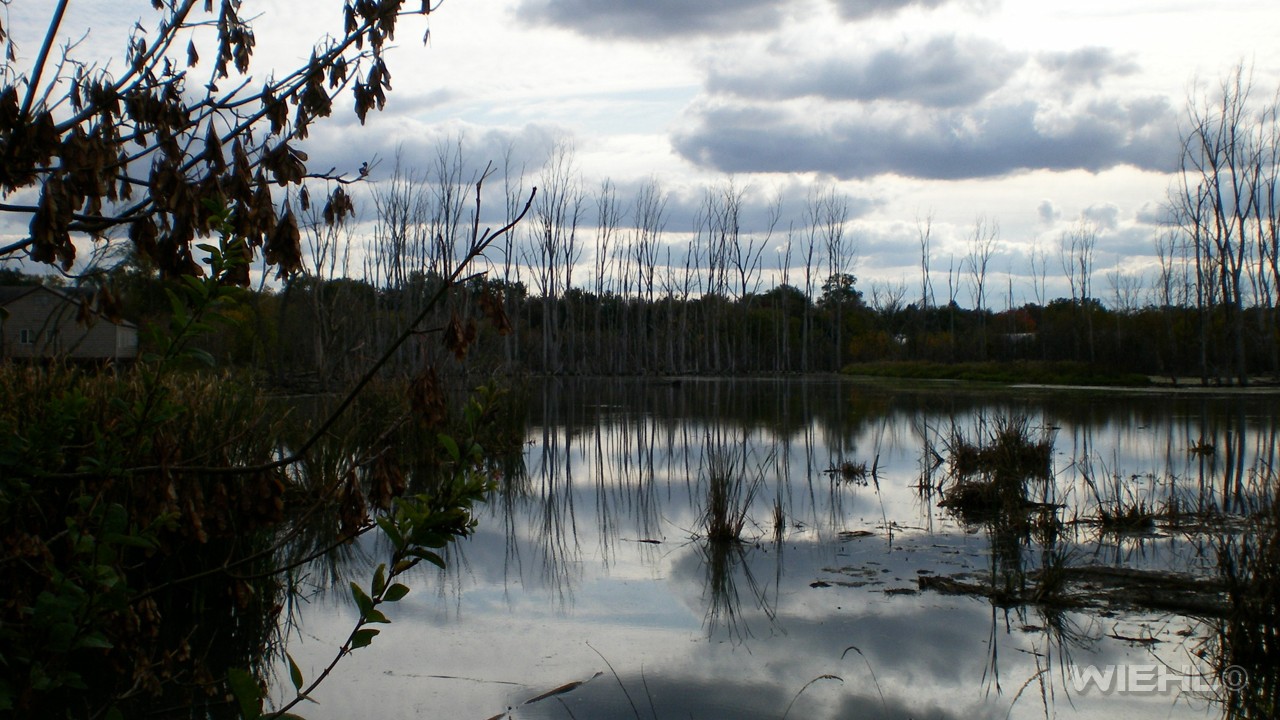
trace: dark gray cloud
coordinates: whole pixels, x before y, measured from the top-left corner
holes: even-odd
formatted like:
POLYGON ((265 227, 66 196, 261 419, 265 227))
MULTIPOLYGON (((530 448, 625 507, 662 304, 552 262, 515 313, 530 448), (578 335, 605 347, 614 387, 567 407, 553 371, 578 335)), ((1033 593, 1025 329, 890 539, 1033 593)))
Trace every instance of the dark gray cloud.
POLYGON ((1143 224, 1163 227, 1173 225, 1175 220, 1168 203, 1151 201, 1142 205, 1135 213, 1134 218, 1135 222, 1143 224))
POLYGON ((1082 212, 1082 217, 1102 229, 1109 230, 1115 230, 1119 224, 1120 209, 1115 204, 1109 203, 1088 206, 1082 212))
POLYGON ((897 108, 832 109, 833 117, 815 123, 780 108, 711 101, 689 109, 690 126, 673 134, 673 144, 678 153, 698 165, 730 172, 822 172, 846 179, 889 174, 947 180, 993 177, 1034 169, 1100 171, 1124 164, 1155 171, 1172 171, 1177 149, 1175 115, 1164 99, 1100 100, 1076 111, 1049 115, 1031 101, 980 108, 919 113, 897 108))
POLYGON ((1130 58, 1117 55, 1112 49, 1101 47, 1087 47, 1068 52, 1044 53, 1037 57, 1037 62, 1061 81, 1070 87, 1085 86, 1100 87, 1103 80, 1111 76, 1121 76, 1135 74, 1139 69, 1138 64, 1130 58))
POLYGON ((841 16, 850 20, 862 20, 877 17, 891 16, 909 8, 918 8, 931 10, 947 4, 954 0, 833 0, 841 16))
POLYGON ((772 60, 764 69, 755 64, 713 70, 708 81, 708 90, 747 98, 776 99, 816 96, 829 99, 866 101, 886 99, 907 101, 933 107, 952 107, 974 103, 1003 86, 1024 63, 1023 57, 985 39, 945 36, 907 47, 884 49, 859 57, 831 57, 793 64, 772 60))
POLYGON ((516 10, 519 21, 562 27, 589 37, 600 37, 662 40, 677 36, 715 35, 759 31, 777 27, 782 21, 784 4, 762 0, 701 0, 697 2, 682 0, 654 0, 647 2, 634 2, 630 0, 524 0, 516 10))
POLYGON ((1045 199, 1037 206, 1037 211, 1041 221, 1047 225, 1051 225, 1057 221, 1061 216, 1061 212, 1055 205, 1052 200, 1045 199))
MULTIPOLYGON (((1095 252, 1096 262, 1101 269, 1111 267, 1123 259, 1153 255, 1154 234, 1151 228, 1146 226, 1132 226, 1119 228, 1100 234, 1095 252)), ((1103 286, 1097 281, 1101 278, 1095 280, 1099 288, 1103 286)))

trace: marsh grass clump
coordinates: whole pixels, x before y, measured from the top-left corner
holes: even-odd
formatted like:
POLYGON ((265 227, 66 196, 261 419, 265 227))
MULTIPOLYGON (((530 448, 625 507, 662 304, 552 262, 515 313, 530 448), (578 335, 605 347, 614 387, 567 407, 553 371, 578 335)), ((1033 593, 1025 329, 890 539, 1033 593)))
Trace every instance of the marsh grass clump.
POLYGON ((956 429, 946 443, 953 483, 944 491, 941 506, 950 508, 962 514, 978 515, 1010 510, 1020 510, 1028 507, 1026 483, 1031 480, 1048 480, 1052 475, 1053 432, 1034 432, 1025 416, 998 417, 984 442, 972 441, 956 429))
POLYGON ((1083 521, 1097 525, 1103 533, 1139 533, 1153 530, 1157 517, 1162 517, 1169 521, 1177 521, 1180 507, 1174 494, 1162 502, 1156 498, 1154 487, 1158 481, 1154 474, 1124 476, 1119 473, 1113 473, 1100 482, 1091 474, 1085 472, 1084 481, 1086 487, 1092 494, 1097 507, 1093 515, 1083 521))
POLYGON ((739 541, 748 518, 748 512, 763 481, 767 460, 754 469, 748 467, 747 454, 744 449, 708 439, 704 456, 707 485, 706 502, 702 516, 706 538, 713 542, 734 542, 739 541))
POLYGON ((1136 502, 1132 503, 1118 503, 1112 507, 1103 506, 1099 507, 1097 513, 1098 523, 1102 530, 1113 532, 1139 532, 1149 530, 1154 527, 1156 514, 1145 502, 1136 502))
POLYGON ((1226 589, 1227 611, 1217 625, 1215 636, 1208 640, 1214 663, 1214 674, 1218 680, 1231 683, 1222 699, 1228 718, 1254 718, 1275 717, 1276 697, 1280 690, 1280 678, 1274 670, 1280 663, 1280 564, 1280 510, 1268 493, 1265 504, 1249 520, 1242 533, 1225 533, 1214 540, 1219 570, 1226 589), (1248 682, 1239 684, 1242 670, 1248 682))
POLYGON ((960 479, 979 474, 987 474, 1025 478, 1045 479, 1051 475, 1053 433, 1048 431, 1034 433, 1026 416, 1002 416, 997 418, 985 442, 970 440, 958 430, 953 430, 950 440, 946 442, 952 475, 960 479))
POLYGON ((869 478, 875 474, 876 470, 875 466, 869 467, 865 461, 854 462, 846 460, 838 465, 834 465, 824 472, 834 478, 838 478, 844 481, 864 486, 868 484, 869 478))

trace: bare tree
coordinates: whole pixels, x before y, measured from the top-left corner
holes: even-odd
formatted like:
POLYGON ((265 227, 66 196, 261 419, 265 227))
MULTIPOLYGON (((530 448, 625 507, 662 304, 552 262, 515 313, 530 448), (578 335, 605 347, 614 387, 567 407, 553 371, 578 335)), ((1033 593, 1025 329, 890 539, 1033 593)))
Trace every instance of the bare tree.
POLYGON ((1189 100, 1179 184, 1172 207, 1183 231, 1194 247, 1197 273, 1197 297, 1201 301, 1202 345, 1207 347, 1218 301, 1226 329, 1227 362, 1238 384, 1248 384, 1249 372, 1244 317, 1247 304, 1268 304, 1278 274, 1276 266, 1276 173, 1280 158, 1275 98, 1259 107, 1252 97, 1252 74, 1242 63, 1210 94, 1189 100))
MULTIPOLYGON (((523 302, 523 287, 515 244, 516 233, 507 233, 502 239, 502 306, 507 318, 516 317, 523 302)), ((503 159, 503 190, 505 217, 506 223, 510 223, 521 213, 521 204, 524 193, 525 169, 523 165, 516 171, 514 164, 514 145, 508 144, 505 149, 503 159)), ((511 331, 504 336, 504 360, 510 368, 516 361, 516 351, 519 347, 522 322, 511 323, 511 331)))
POLYGON ((929 307, 934 301, 930 269, 933 216, 932 211, 922 219, 918 217, 916 221, 918 239, 920 252, 921 288, 921 300, 920 307, 922 311, 927 313, 929 307))
POLYGON ((612 247, 615 241, 619 226, 623 218, 623 211, 619 203, 615 187, 611 181, 604 180, 596 197, 597 223, 593 256, 594 272, 594 287, 596 298, 594 313, 594 332, 596 363, 602 362, 605 356, 603 341, 604 329, 603 323, 606 304, 606 295, 612 290, 611 279, 614 272, 614 265, 616 258, 612 253, 612 247))
POLYGON ((970 275, 971 293, 980 328, 980 357, 985 359, 987 352, 986 304, 985 306, 989 262, 995 251, 999 234, 998 223, 980 215, 975 221, 974 227, 969 237, 969 248, 963 263, 970 275))
POLYGON ((1106 277, 1112 300, 1111 304, 1114 312, 1127 316, 1134 314, 1138 309, 1139 299, 1142 293, 1144 283, 1141 275, 1123 271, 1118 265, 1106 273, 1106 277))
POLYGON ((531 232, 531 265, 535 284, 541 297, 542 314, 542 360, 544 372, 558 372, 562 369, 560 352, 561 330, 557 309, 563 302, 566 314, 571 312, 562 295, 572 284, 572 270, 582 252, 577 240, 577 232, 582 216, 585 199, 574 161, 573 147, 558 142, 552 149, 542 172, 540 184, 542 190, 534 207, 535 222, 531 232))
POLYGON ((1047 258, 1039 237, 1032 238, 1030 249, 1030 257, 1029 261, 1033 286, 1033 291, 1037 305, 1044 306, 1046 302, 1047 258))
MULTIPOLYGON (((846 235, 849 211, 849 200, 832 186, 827 186, 811 192, 808 211, 811 237, 815 235, 826 254, 826 286, 842 287, 846 282, 856 251, 854 244, 846 235)), ((843 291, 835 293, 834 341, 833 354, 836 369, 843 367, 843 334, 845 304, 843 291)))
POLYGON ((632 251, 638 276, 637 291, 640 297, 643 316, 638 329, 643 330, 637 337, 636 358, 646 358, 650 369, 658 366, 659 348, 656 342, 653 311, 656 283, 655 275, 666 221, 666 195, 657 179, 651 178, 640 187, 635 198, 632 215, 634 222, 632 251))
POLYGON ((1089 361, 1094 362, 1096 358, 1094 343, 1093 322, 1092 277, 1094 266, 1094 253, 1097 243, 1098 231, 1096 226, 1082 218, 1073 229, 1064 233, 1060 241, 1059 255, 1061 264, 1071 290, 1072 300, 1084 324, 1089 361))
POLYGON ((889 321, 904 308, 903 302, 907 294, 907 284, 902 280, 895 282, 873 282, 872 287, 872 306, 876 312, 889 321))
MULTIPOLYGON (((787 296, 793 288, 790 283, 790 275, 794 244, 794 226, 788 225, 785 244, 778 249, 781 285, 775 288, 780 291, 774 294, 777 320, 776 330, 779 346, 775 370, 781 372, 793 370, 791 345, 790 318, 787 296)), ((777 215, 781 217, 781 195, 778 196, 777 215)))

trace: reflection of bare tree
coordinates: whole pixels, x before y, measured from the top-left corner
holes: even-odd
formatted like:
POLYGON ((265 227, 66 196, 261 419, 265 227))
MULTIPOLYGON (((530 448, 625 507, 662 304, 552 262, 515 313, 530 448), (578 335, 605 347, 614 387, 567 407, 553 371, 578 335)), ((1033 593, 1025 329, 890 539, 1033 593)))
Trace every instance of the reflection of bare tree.
MULTIPOLYGON (((580 546, 578 542, 572 477, 573 439, 572 423, 561 423, 552 415, 542 427, 542 441, 536 464, 532 489, 536 517, 533 540, 541 561, 542 578, 545 584, 555 591, 563 605, 572 598, 572 586, 579 558, 580 546)), ((556 392, 557 388, 548 383, 543 389, 544 393, 556 392)))
MULTIPOLYGON (((1222 704, 1224 718, 1246 720, 1274 718, 1280 690, 1280 509, 1272 501, 1265 510, 1255 516, 1244 532, 1219 536, 1215 542, 1221 575, 1226 582, 1229 603, 1227 616, 1215 622, 1214 632, 1208 642, 1217 692, 1214 698, 1222 704)), ((1274 491, 1276 478, 1271 474, 1269 485, 1274 491)))
POLYGON ((775 597, 769 598, 768 588, 758 582, 748 562, 749 546, 739 543, 702 542, 698 544, 702 564, 706 572, 702 595, 707 608, 704 623, 708 638, 712 638, 722 629, 730 640, 741 643, 753 637, 747 616, 742 613, 743 589, 753 601, 754 609, 760 611, 771 624, 776 620, 776 585, 774 585, 775 597))

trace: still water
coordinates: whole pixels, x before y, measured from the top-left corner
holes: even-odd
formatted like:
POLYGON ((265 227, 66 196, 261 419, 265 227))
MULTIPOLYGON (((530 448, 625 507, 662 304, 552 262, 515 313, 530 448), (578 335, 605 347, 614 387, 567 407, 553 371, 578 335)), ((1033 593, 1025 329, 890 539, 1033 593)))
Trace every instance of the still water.
MULTIPOLYGON (((1055 560, 1073 566, 1168 571, 1206 580, 1216 579, 1225 538, 1239 538, 1241 519, 1270 502, 1279 422, 1274 395, 987 388, 952 384, 896 385, 844 379, 690 380, 551 380, 532 389, 523 469, 509 472, 480 511, 478 532, 450 550, 446 571, 414 569, 407 598, 386 608, 392 622, 372 644, 344 660, 300 712, 308 718, 386 717, 484 718, 1191 718, 1224 716, 1225 621, 1136 603, 1018 604, 924 587, 922 576, 982 584, 1010 571, 1032 574, 1055 560), (1029 488, 1032 501, 1054 518, 1051 531, 1032 529, 1011 536, 940 506, 949 450, 962 438, 981 443, 1001 419, 1023 417, 1031 433, 1053 439, 1050 478, 1029 488), (712 544, 703 539, 709 476, 727 457, 752 491, 739 544, 712 544), (1098 527, 1099 510, 1134 507, 1179 514, 1122 533, 1098 527), (1115 673, 1083 687, 1086 668, 1115 673)), ((349 632, 357 614, 345 584, 317 571, 306 580, 287 648, 308 679, 317 675, 349 632)), ((377 559, 388 554, 371 534, 346 558, 343 572, 366 585, 377 559)), ((1275 677, 1251 680, 1273 689, 1275 677)))

